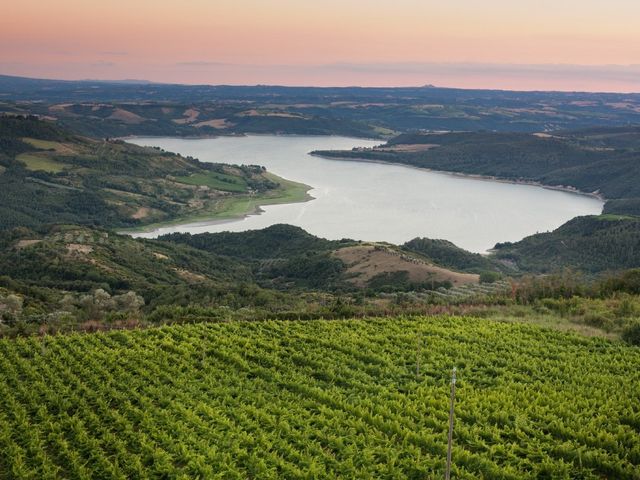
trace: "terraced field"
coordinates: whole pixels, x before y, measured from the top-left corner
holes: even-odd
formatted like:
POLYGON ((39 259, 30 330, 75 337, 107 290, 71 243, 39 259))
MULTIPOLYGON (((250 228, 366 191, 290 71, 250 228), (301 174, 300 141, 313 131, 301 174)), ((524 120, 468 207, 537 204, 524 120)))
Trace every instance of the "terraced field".
POLYGON ((452 478, 597 478, 640 479, 640 349, 600 339, 588 339, 525 325, 490 322, 467 318, 440 317, 436 318, 336 321, 231 323, 176 326, 137 331, 0 341, 0 478, 421 478, 442 478, 445 461, 450 370, 455 364, 459 371, 452 478))

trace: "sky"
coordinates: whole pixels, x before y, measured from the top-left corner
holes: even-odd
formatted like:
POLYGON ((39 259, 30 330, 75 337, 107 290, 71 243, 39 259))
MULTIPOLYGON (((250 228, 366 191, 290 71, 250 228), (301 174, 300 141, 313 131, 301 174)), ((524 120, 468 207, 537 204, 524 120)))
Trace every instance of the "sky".
POLYGON ((267 84, 335 86, 416 86, 428 84, 452 87, 545 90, 640 92, 640 0, 627 0, 307 0, 22 0, 4 3, 0 17, 0 74, 66 79, 141 79, 160 82, 199 84, 267 84))

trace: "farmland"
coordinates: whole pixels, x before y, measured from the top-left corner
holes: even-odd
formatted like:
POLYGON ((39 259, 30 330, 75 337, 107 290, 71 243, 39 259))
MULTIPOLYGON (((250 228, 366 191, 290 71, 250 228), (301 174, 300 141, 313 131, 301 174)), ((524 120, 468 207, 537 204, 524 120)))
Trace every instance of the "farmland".
POLYGON ((0 451, 0 478, 435 478, 443 475, 448 419, 449 374, 454 364, 459 369, 452 473, 454 478, 604 478, 637 479, 640 460, 640 350, 599 338, 588 339, 531 326, 457 317, 423 317, 342 321, 242 322, 208 323, 102 334, 0 340, 0 451))

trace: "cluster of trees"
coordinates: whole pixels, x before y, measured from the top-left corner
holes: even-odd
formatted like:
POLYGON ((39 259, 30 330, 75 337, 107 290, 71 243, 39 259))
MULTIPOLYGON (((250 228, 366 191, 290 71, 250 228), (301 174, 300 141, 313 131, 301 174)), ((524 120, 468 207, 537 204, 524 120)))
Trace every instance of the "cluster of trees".
POLYGON ((121 320, 140 319, 141 310, 145 303, 144 299, 134 291, 113 295, 100 288, 86 293, 68 292, 63 294, 59 292, 51 292, 48 303, 40 303, 35 299, 20 293, 14 293, 4 288, 0 288, 0 333, 25 333, 46 330, 50 332, 70 328, 75 328, 85 322, 102 322, 111 323, 121 320))
POLYGON ((420 254, 437 264, 444 267, 459 271, 481 274, 485 272, 496 271, 503 267, 490 258, 476 253, 472 253, 458 247, 451 242, 446 240, 423 238, 415 238, 404 244, 403 249, 420 254))
POLYGON ((354 244, 352 240, 331 241, 316 237, 298 227, 284 224, 277 224, 264 229, 241 232, 206 233, 194 235, 187 233, 177 233, 169 234, 159 237, 159 240, 186 245, 214 253, 240 259, 255 260, 282 258, 301 255, 311 252, 328 252, 343 246, 354 244))

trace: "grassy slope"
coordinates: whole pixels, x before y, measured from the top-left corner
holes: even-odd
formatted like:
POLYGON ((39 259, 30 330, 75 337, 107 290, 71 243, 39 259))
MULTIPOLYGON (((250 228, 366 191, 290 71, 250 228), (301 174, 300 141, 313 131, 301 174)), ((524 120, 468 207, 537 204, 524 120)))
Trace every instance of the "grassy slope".
POLYGON ((224 191, 235 192, 246 192, 247 188, 247 184, 240 178, 221 173, 213 172, 193 174, 189 176, 179 177, 176 179, 183 183, 194 185, 202 185, 224 191))
POLYGON ((278 187, 258 195, 230 197, 224 198, 213 213, 215 214, 208 218, 214 218, 225 219, 239 217, 243 216, 249 213, 254 213, 260 206, 277 204, 294 203, 307 201, 312 198, 308 194, 310 187, 304 184, 284 179, 273 174, 265 172, 264 176, 273 182, 278 184, 278 187))
POLYGON ((304 184, 288 180, 267 172, 262 175, 278 186, 261 193, 256 194, 225 196, 204 208, 199 209, 195 212, 182 214, 172 220, 149 223, 141 227, 137 227, 121 229, 122 232, 131 232, 148 231, 159 227, 168 226, 200 221, 211 221, 237 219, 259 211, 260 206, 304 202, 313 198, 307 193, 311 188, 304 184))
POLYGON ((459 479, 598 478, 636 479, 640 454, 640 415, 636 400, 640 396, 639 349, 599 339, 586 339, 534 327, 452 317, 428 318, 354 321, 274 322, 206 324, 106 334, 60 336, 43 339, 0 340, 0 449, 11 454, 0 456, 0 478, 118 477, 163 476, 250 478, 298 478, 313 474, 314 478, 434 478, 443 476, 448 420, 449 377, 452 366, 458 366, 452 476, 459 479), (416 355, 420 356, 420 376, 416 378, 416 355))

